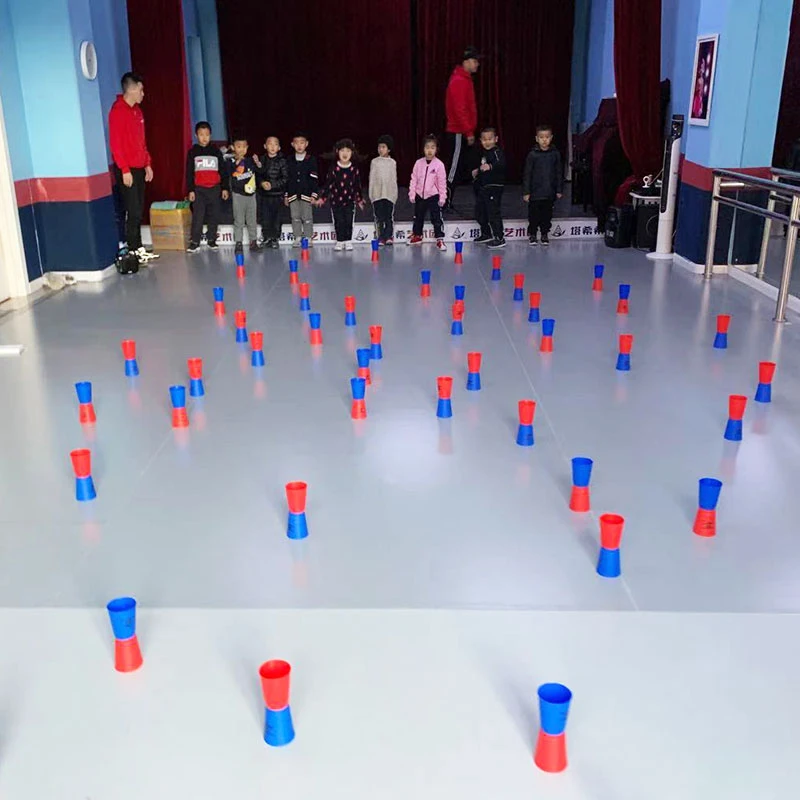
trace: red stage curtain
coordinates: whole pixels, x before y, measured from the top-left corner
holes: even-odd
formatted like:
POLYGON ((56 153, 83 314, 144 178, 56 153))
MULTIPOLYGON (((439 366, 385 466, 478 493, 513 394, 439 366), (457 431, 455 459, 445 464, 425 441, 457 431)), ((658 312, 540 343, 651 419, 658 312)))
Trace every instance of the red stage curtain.
POLYGON ((559 3, 548 0, 416 0, 417 102, 415 111, 417 150, 422 136, 430 132, 443 132, 445 128, 444 97, 448 78, 466 46, 472 44, 482 51, 484 58, 475 79, 479 126, 492 125, 498 127, 502 146, 506 151, 509 162, 509 181, 519 181, 525 158, 535 139, 535 128, 538 123, 551 124, 554 129, 556 146, 566 155, 570 95, 574 0, 559 3))
POLYGON ((614 0, 614 62, 618 118, 621 140, 636 179, 641 180, 645 175, 658 173, 662 166, 663 132, 661 128, 660 49, 661 29, 661 0, 614 0))
POLYGON ((292 132, 299 129, 310 134, 310 151, 318 155, 331 152, 337 138, 352 137, 361 153, 370 156, 375 153, 380 134, 392 134, 402 175, 410 170, 411 158, 416 154, 412 142, 411 92, 410 3, 406 0, 351 0, 345 3, 331 3, 326 0, 305 0, 300 4, 264 2, 260 0, 217 0, 224 93, 229 135, 239 132, 247 137, 252 151, 261 153, 266 135, 279 135, 284 152, 291 153, 290 140, 292 132))
POLYGON ((146 209, 152 201, 169 199, 174 200, 185 197, 185 159, 192 135, 185 53, 182 4, 181 0, 128 0, 127 4, 131 51, 132 69, 141 75, 144 83, 145 98, 141 106, 145 117, 147 145, 151 155, 154 179, 147 187, 146 209))

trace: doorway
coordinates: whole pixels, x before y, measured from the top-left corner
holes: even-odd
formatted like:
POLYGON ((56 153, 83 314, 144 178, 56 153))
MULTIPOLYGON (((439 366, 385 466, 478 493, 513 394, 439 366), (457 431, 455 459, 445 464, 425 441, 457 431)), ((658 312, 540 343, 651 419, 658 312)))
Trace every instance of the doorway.
POLYGON ((15 190, 11 167, 10 156, 3 113, 2 98, 0 98, 0 304, 13 297, 24 297, 29 294, 30 289, 19 221, 15 190))

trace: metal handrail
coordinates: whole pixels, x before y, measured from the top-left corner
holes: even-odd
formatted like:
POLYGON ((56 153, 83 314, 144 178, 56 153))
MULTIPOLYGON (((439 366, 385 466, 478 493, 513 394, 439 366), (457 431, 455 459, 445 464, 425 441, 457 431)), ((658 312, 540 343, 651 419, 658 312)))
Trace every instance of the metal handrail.
POLYGON ((780 178, 791 178, 800 182, 800 173, 777 169, 771 169, 771 180, 729 170, 713 169, 712 201, 709 222, 709 235, 707 244, 704 277, 707 281, 712 278, 719 208, 720 203, 765 218, 760 255, 756 273, 757 277, 763 279, 772 221, 783 222, 789 229, 781 278, 779 286, 774 322, 786 322, 786 310, 797 238, 795 229, 800 229, 800 186, 782 182, 780 178), (762 189, 769 192, 767 207, 763 208, 737 199, 723 196, 721 190, 726 187, 723 177, 735 181, 738 188, 762 189), (776 201, 788 202, 790 207, 788 215, 775 210, 776 201))

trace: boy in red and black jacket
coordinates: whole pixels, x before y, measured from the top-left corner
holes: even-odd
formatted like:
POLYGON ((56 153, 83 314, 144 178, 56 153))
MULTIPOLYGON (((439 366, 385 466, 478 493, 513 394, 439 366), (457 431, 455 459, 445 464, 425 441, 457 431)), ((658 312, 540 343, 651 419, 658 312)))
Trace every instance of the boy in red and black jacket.
POLYGON ((197 143, 190 148, 187 155, 186 172, 186 179, 189 201, 193 203, 190 242, 186 252, 193 253, 199 250, 204 222, 207 226, 206 240, 209 248, 215 249, 220 211, 220 201, 228 199, 228 190, 223 188, 223 178, 228 173, 223 155, 219 149, 210 143, 212 132, 210 124, 205 121, 200 121, 195 128, 197 143))

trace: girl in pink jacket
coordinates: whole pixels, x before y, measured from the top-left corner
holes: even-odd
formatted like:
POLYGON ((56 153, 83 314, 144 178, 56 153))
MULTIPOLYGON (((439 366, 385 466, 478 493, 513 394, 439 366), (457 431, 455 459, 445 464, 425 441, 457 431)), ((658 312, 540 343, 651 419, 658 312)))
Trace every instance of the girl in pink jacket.
POLYGON ((441 209, 445 204, 447 196, 447 178, 444 163, 436 157, 439 142, 435 136, 429 135, 424 138, 423 145, 424 157, 416 161, 412 171, 409 188, 409 199, 414 205, 413 233, 408 241, 409 245, 421 244, 423 240, 422 234, 426 211, 429 212, 436 239, 437 248, 441 251, 447 250, 444 240, 444 228, 441 209))

